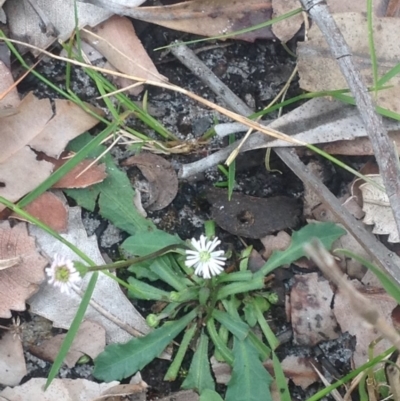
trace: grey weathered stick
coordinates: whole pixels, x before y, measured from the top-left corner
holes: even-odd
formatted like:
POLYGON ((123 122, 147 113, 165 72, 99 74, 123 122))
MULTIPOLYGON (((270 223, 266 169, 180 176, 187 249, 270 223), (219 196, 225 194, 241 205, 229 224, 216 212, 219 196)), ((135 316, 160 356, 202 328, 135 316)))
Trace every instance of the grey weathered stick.
MULTIPOLYGON (((194 52, 185 45, 171 47, 171 51, 175 57, 179 59, 190 71, 194 71, 197 77, 201 79, 213 92, 220 96, 229 108, 239 113, 238 109, 244 111, 241 106, 243 102, 230 88, 223 84, 219 78, 206 66, 199 59, 194 52)), ((246 115, 250 115, 253 111, 246 106, 246 115)))
POLYGON ((343 207, 339 201, 319 179, 313 174, 309 170, 301 161, 293 149, 282 148, 278 148, 274 150, 290 169, 317 194, 326 207, 337 217, 340 222, 357 240, 360 244, 384 271, 388 272, 400 285, 400 259, 395 253, 391 252, 369 232, 365 229, 362 222, 358 221, 343 207))
POLYGON ((354 97, 359 111, 370 139, 392 210, 399 234, 400 232, 400 170, 398 158, 384 126, 382 122, 382 118, 376 113, 375 106, 358 70, 354 64, 351 52, 332 16, 325 1, 321 0, 301 0, 302 5, 312 18, 323 34, 330 48, 333 55, 336 59, 354 97))
MULTIPOLYGON (((329 210, 337 217, 339 222, 352 234, 383 270, 387 272, 400 284, 400 259, 396 254, 392 253, 370 233, 364 228, 363 224, 355 219, 346 209, 342 207, 340 202, 318 178, 312 174, 299 158, 293 149, 283 148, 276 148, 275 151, 278 155, 301 180, 312 188, 329 210)), ((230 153, 236 145, 234 144, 217 152, 206 158, 210 163, 209 168, 224 160, 230 153)), ((182 167, 179 177, 184 178, 186 173, 189 176, 203 170, 204 158, 196 162, 182 167)), ((235 106, 233 110, 244 115, 248 115, 252 112, 245 103, 241 101, 242 102, 235 106)), ((191 72, 196 73, 198 63, 202 62, 196 57, 195 63, 191 65, 191 72)), ((248 149, 252 149, 252 143, 253 137, 250 137, 242 150, 248 149)), ((219 79, 215 77, 212 79, 219 79)))

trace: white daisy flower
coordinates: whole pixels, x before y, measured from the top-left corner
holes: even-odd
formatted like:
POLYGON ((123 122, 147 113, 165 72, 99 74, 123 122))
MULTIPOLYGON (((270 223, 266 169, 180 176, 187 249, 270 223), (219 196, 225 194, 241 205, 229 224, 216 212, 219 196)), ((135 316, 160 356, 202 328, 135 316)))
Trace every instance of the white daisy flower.
POLYGON ((48 277, 48 283, 60 289, 60 292, 70 294, 72 287, 82 279, 79 273, 75 268, 72 261, 63 256, 56 254, 54 258, 53 262, 50 267, 45 269, 45 271, 48 277))
POLYGON ((224 269, 226 257, 221 256, 225 254, 223 250, 215 251, 213 250, 222 242, 217 237, 212 240, 209 240, 202 234, 199 241, 193 238, 191 241, 192 247, 196 250, 186 250, 186 260, 185 262, 188 267, 195 267, 195 275, 201 276, 205 279, 210 279, 212 276, 219 275, 224 269))

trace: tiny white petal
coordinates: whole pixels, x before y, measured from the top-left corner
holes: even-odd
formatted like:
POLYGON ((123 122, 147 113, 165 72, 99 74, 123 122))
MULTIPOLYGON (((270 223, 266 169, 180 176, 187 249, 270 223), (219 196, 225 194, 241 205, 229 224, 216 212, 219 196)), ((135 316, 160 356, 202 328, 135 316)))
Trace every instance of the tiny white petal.
POLYGON ((73 286, 81 280, 81 277, 79 273, 75 268, 72 261, 63 256, 55 254, 53 262, 50 267, 45 269, 46 274, 48 277, 48 284, 52 285, 60 290, 60 292, 69 294, 73 286))
POLYGON ((209 240, 202 234, 198 240, 194 239, 191 240, 192 250, 185 250, 186 258, 185 262, 188 267, 193 267, 196 275, 201 276, 205 279, 209 279, 213 276, 220 274, 224 269, 226 258, 224 256, 224 251, 215 249, 221 242, 217 237, 212 240, 209 240))

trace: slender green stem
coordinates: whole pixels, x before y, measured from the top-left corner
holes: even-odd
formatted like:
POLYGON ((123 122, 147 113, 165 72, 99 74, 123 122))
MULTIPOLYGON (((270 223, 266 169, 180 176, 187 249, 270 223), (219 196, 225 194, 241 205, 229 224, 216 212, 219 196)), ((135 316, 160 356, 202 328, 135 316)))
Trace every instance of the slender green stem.
POLYGON ((211 295, 210 298, 210 302, 208 303, 206 316, 204 320, 207 323, 210 318, 218 300, 218 286, 216 286, 216 283, 214 279, 212 279, 206 281, 206 285, 209 287, 211 295))
POLYGON ((139 257, 129 259, 112 263, 96 266, 92 266, 87 268, 87 272, 106 270, 113 269, 117 269, 131 266, 132 265, 140 263, 145 261, 150 260, 181 248, 186 246, 182 244, 173 244, 175 245, 170 245, 163 248, 150 254, 139 257))

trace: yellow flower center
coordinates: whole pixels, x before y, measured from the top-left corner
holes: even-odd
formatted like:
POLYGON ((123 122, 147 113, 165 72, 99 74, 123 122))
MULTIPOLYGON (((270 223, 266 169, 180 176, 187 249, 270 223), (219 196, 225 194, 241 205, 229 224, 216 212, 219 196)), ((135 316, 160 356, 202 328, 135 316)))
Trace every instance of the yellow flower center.
POLYGON ((69 281, 70 277, 70 270, 65 266, 59 266, 61 267, 57 267, 57 269, 55 273, 55 277, 56 281, 66 283, 69 281))

